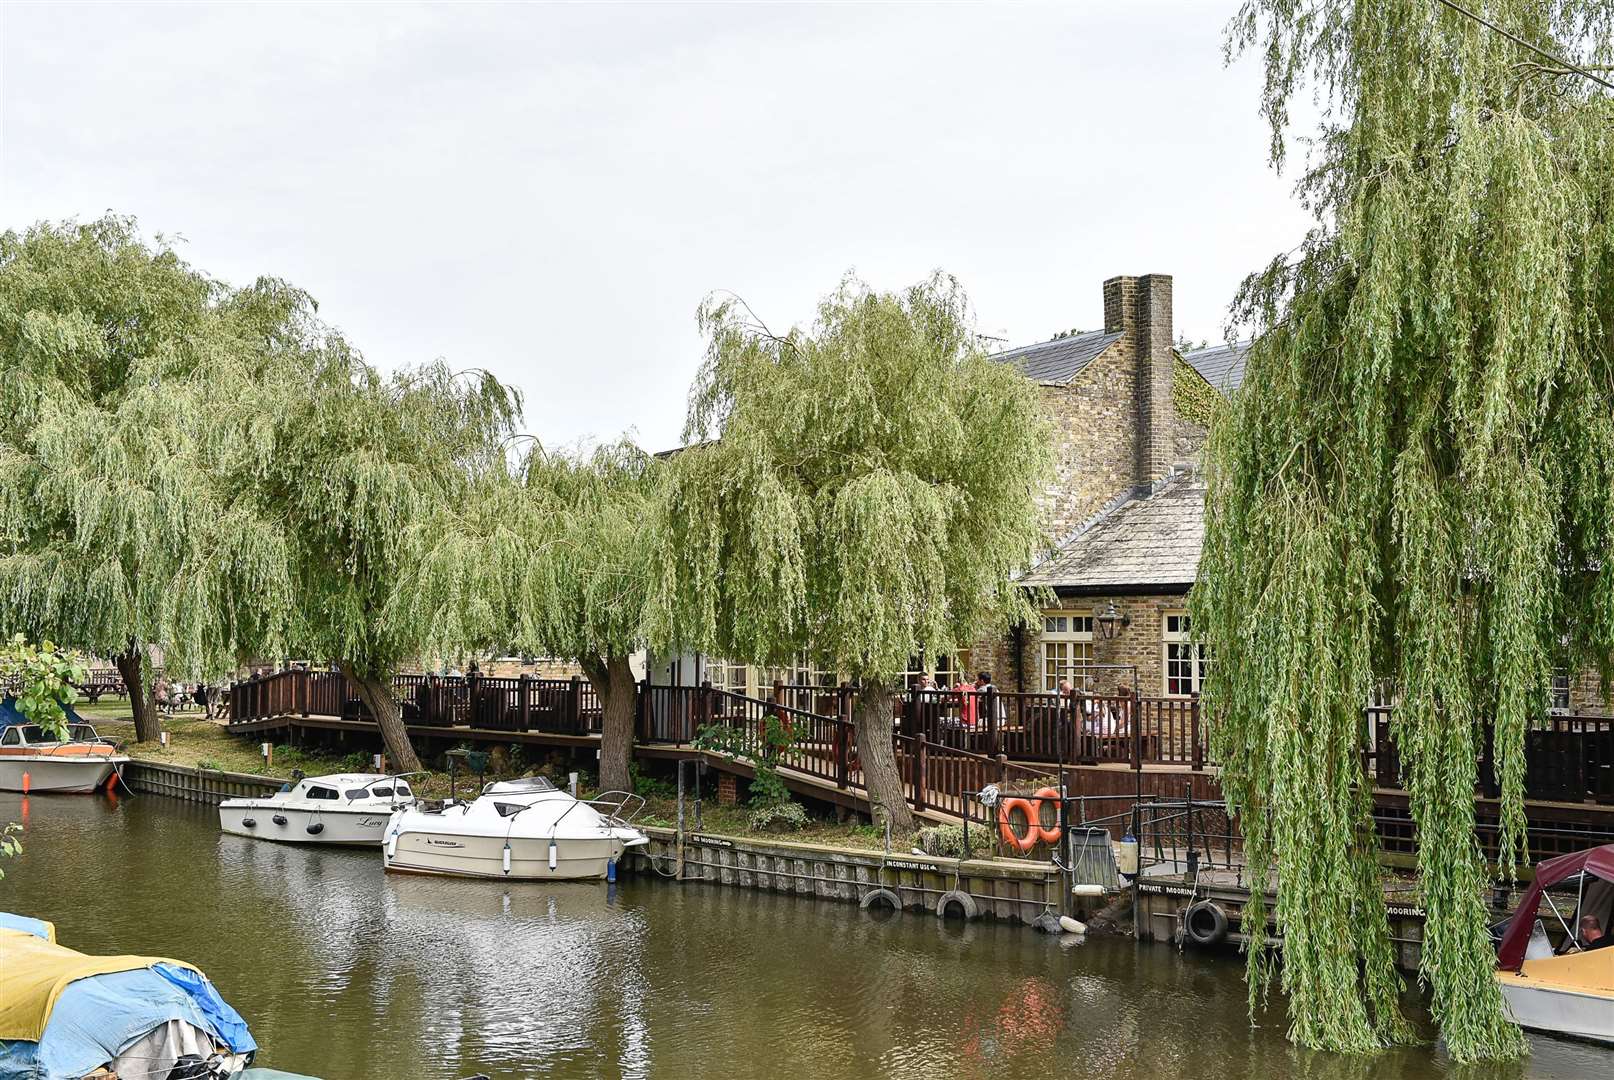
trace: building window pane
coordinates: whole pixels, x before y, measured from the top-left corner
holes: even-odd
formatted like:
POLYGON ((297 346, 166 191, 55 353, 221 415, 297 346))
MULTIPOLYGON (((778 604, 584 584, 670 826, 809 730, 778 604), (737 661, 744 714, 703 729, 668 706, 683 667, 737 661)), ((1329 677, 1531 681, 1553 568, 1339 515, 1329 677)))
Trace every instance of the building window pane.
POLYGON ((1191 638, 1191 621, 1187 613, 1165 613, 1162 623, 1163 657, 1163 692, 1168 696, 1188 696, 1201 694, 1212 658, 1210 647, 1194 643, 1191 638))
POLYGON ((1074 687, 1081 689, 1091 689, 1092 679, 1088 666, 1094 662, 1092 638, 1093 622, 1092 617, 1063 614, 1044 613, 1044 631, 1040 645, 1041 653, 1042 689, 1046 692, 1055 691, 1061 678, 1069 679, 1074 687))

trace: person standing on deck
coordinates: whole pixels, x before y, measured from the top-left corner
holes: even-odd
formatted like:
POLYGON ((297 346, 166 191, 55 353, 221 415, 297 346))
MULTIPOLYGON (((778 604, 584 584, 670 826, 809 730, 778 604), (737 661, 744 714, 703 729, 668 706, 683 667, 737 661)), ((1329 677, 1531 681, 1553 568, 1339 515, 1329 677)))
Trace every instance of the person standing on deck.
POLYGON ((959 710, 959 723, 966 728, 973 728, 976 724, 976 702, 974 688, 967 682, 961 673, 953 691, 956 696, 959 710))

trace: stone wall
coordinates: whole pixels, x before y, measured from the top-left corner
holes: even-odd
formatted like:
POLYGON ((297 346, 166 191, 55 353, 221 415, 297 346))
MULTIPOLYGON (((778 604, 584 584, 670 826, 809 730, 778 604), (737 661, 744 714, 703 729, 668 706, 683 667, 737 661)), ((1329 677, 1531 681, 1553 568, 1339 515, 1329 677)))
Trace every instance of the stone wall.
POLYGON ((1053 425, 1056 454, 1055 474, 1040 499, 1045 521, 1045 534, 1051 543, 1059 543, 1118 494, 1132 488, 1137 439, 1137 414, 1135 400, 1136 363, 1131 343, 1123 337, 1090 363, 1070 385, 1044 385, 1039 388, 1044 412, 1053 425))
MULTIPOLYGON (((1114 639, 1106 641, 1095 631, 1093 646, 1095 664, 1136 664, 1139 692, 1147 698, 1164 695, 1164 666, 1163 615, 1186 609, 1186 591, 1173 594, 1115 594, 1100 596, 1056 597, 1045 610, 1088 616, 1111 603, 1130 620, 1129 625, 1117 626, 1114 639)), ((972 668, 991 672, 997 685, 1005 690, 1038 691, 1042 689, 1041 626, 1026 628, 1017 653, 1012 633, 977 642, 970 653, 972 668)), ((1130 676, 1125 671, 1106 671, 1096 676, 1098 690, 1109 692, 1130 676)))

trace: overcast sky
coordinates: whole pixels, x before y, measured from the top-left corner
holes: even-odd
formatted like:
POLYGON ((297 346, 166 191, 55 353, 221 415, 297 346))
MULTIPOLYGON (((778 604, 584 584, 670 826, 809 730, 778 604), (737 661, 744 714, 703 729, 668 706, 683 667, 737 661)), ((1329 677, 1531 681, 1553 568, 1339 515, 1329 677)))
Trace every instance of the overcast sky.
POLYGON ((676 443, 701 346, 692 313, 710 290, 734 290, 776 327, 802 321, 848 269, 880 288, 902 287, 941 267, 966 284, 983 330, 1019 345, 1102 323, 1101 280, 1119 273, 1173 273, 1178 332, 1215 341, 1240 278, 1300 240, 1308 220, 1268 166, 1255 63, 1222 66, 1222 27, 1237 0, 1084 0, 1049 6, 657 5, 0 5, 0 226, 18 229, 36 220, 132 213, 146 232, 178 236, 191 263, 234 284, 268 273, 302 285, 373 363, 392 367, 444 357, 456 366, 488 368, 526 393, 528 428, 550 444, 631 433, 653 450, 676 443))

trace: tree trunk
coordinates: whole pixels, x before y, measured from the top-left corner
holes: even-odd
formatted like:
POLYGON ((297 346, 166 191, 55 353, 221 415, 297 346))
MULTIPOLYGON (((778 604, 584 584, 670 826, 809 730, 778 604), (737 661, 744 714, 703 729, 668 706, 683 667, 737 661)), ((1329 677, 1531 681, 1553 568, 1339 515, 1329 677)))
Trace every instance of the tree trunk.
POLYGON ((883 812, 891 824, 893 835, 913 832, 915 822, 905 792, 894 749, 891 686, 882 680, 865 680, 856 697, 853 714, 859 759, 867 792, 876 821, 883 812))
POLYGON ((145 665, 145 647, 132 641, 127 650, 113 659, 124 682, 129 698, 137 742, 160 741, 161 723, 157 710, 153 683, 146 678, 145 665))
POLYGON ((418 772, 422 767, 387 681, 371 677, 361 677, 350 663, 342 662, 339 667, 345 677, 354 684, 362 701, 376 721, 382 736, 387 755, 393 769, 400 772, 418 772))
POLYGON ((582 657, 579 662, 600 700, 603 714, 600 756, 599 785, 601 791, 632 791, 631 764, 635 739, 635 721, 638 689, 627 656, 608 655, 602 660, 598 657, 582 657))

